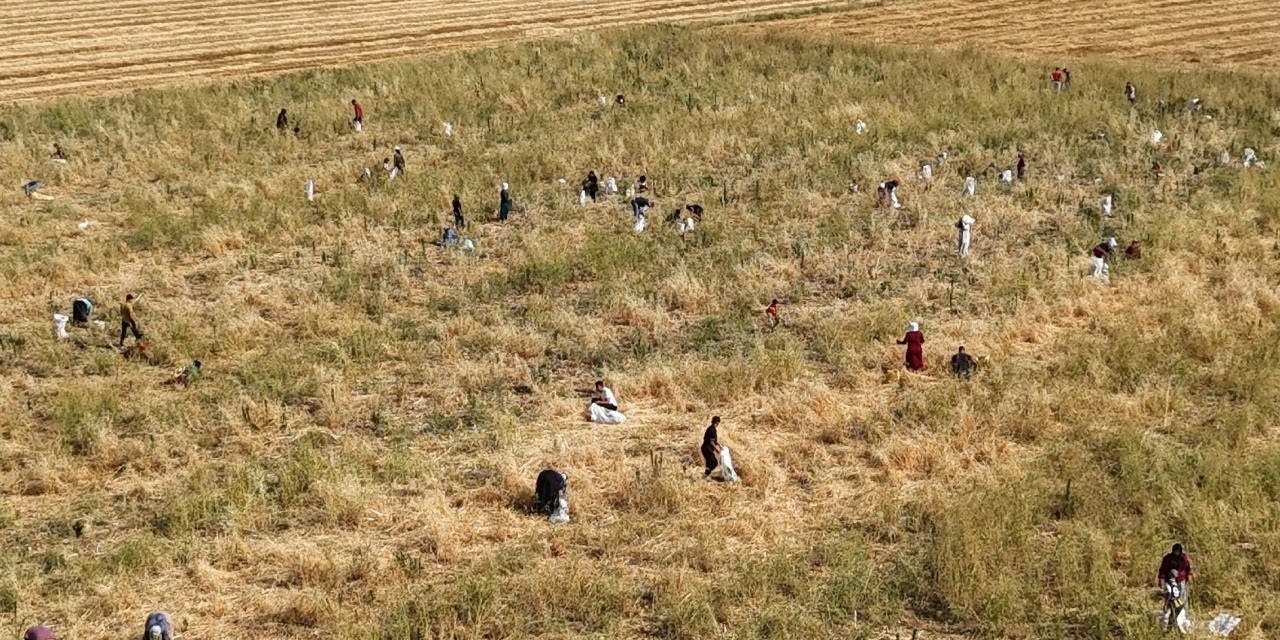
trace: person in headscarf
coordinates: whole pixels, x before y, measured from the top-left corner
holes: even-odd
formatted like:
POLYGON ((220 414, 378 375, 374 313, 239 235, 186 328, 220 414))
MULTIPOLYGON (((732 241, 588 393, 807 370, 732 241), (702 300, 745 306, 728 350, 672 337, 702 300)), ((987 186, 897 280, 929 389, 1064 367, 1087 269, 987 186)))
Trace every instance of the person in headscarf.
POLYGON ((643 175, 640 175, 637 180, 637 182, 634 187, 636 194, 643 194, 648 191, 647 176, 643 175))
POLYGON ((1107 279, 1109 275, 1109 271, 1107 260, 1111 256, 1113 251, 1118 245, 1116 238, 1111 237, 1093 247, 1091 253, 1092 277, 1101 280, 1107 279))
POLYGON ((465 220, 463 215, 460 197, 455 193, 452 200, 452 214, 455 228, 459 230, 465 229, 465 220))
POLYGON ((1131 105, 1135 104, 1136 98, 1136 89, 1134 85, 1130 82, 1126 82, 1125 90, 1125 94, 1126 98, 1131 105))
POLYGON ((288 130, 288 122, 287 111, 285 108, 281 108, 276 119, 276 127, 278 131, 284 132, 288 130))
POLYGON ((143 640, 173 640, 173 636, 172 625, 168 614, 162 611, 150 613, 145 622, 143 640))
POLYGON ((718 426, 720 423, 720 416, 713 416, 709 427, 705 430, 701 446, 700 451, 704 459, 705 466, 704 477, 709 477, 719 463, 718 455, 720 451, 721 447, 718 441, 718 426))
POLYGON ((57 635, 53 630, 44 625, 35 625, 26 629, 23 636, 23 640, 57 640, 57 635))
POLYGON ((595 171, 590 171, 582 184, 582 191, 590 200, 594 202, 598 200, 599 190, 599 181, 595 171))
POLYGON ((403 174, 405 170, 405 160, 400 147, 398 145, 393 148, 393 165, 398 174, 403 174))
POLYGON ((923 350, 923 346, 925 338, 919 327, 918 323, 914 322, 910 322, 907 327, 906 333, 903 339, 899 340, 898 344, 907 346, 906 353, 906 365, 909 370, 916 371, 920 371, 925 368, 923 350))
POLYGON ((514 207, 510 192, 508 183, 504 182, 501 185, 499 211, 499 220, 503 222, 507 220, 514 207))
POLYGON ((1137 260, 1142 258, 1142 248, 1139 240, 1135 239, 1126 247, 1125 254, 1125 258, 1131 260, 1137 260))

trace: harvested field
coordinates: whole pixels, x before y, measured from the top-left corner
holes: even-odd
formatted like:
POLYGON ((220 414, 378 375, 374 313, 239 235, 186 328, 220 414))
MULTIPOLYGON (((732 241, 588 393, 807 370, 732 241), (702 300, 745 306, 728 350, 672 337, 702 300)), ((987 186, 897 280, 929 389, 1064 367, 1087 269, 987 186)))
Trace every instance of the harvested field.
POLYGON ((737 19, 747 16, 799 11, 836 4, 828 0, 728 0, 711 2, 695 0, 609 0, 593 3, 589 11, 576 1, 474 0, 465 2, 375 0, 358 4, 328 0, 305 3, 238 0, 179 2, 172 0, 132 0, 110 3, 86 0, 52 3, 40 7, 40 18, 33 21, 28 3, 0 0, 0 55, 0 100, 25 100, 62 95, 80 95, 218 77, 237 77, 411 55, 427 50, 486 45, 513 39, 547 36, 630 23, 665 22, 682 23, 737 19))
POLYGON ((1067 2, 1009 0, 925 0, 812 15, 750 27, 754 30, 789 28, 798 32, 847 35, 888 44, 955 47, 976 46, 1015 54, 1058 55, 1070 57, 1101 56, 1153 59, 1167 65, 1205 63, 1262 70, 1273 69, 1280 56, 1280 5, 1271 0, 1082 0, 1067 2))

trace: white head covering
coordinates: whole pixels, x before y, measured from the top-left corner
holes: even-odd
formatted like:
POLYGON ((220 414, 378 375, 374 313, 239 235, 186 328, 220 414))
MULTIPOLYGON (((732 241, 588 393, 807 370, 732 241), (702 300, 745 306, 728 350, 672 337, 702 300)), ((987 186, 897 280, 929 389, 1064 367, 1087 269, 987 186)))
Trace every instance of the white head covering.
POLYGON ((396 145, 393 150, 395 151, 399 151, 401 150, 400 146, 396 145))
POLYGON ((1107 241, 1107 245, 1111 248, 1116 248, 1118 245, 1118 240, 1114 237, 1110 237, 1107 241))
POLYGON ((907 332, 912 332, 919 331, 919 327, 918 323, 913 321, 908 323, 907 328, 907 332))
POLYGON ((160 625, 152 625, 149 630, 149 636, 150 640, 161 640, 163 635, 163 631, 160 625))
POLYGON ((501 185, 501 190, 505 190, 503 191, 509 190, 509 186, 507 182, 502 182, 501 185))

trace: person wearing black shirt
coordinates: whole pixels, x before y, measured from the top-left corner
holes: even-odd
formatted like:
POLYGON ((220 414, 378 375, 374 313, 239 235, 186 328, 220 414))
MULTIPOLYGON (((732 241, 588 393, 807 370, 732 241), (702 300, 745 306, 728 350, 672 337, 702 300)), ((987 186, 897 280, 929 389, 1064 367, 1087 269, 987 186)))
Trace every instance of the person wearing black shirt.
POLYGON ((705 431, 700 450, 705 462, 706 469, 703 476, 709 476, 718 465, 718 459, 717 455, 720 449, 720 445, 718 441, 717 427, 720 422, 720 416, 713 416, 710 425, 705 431))

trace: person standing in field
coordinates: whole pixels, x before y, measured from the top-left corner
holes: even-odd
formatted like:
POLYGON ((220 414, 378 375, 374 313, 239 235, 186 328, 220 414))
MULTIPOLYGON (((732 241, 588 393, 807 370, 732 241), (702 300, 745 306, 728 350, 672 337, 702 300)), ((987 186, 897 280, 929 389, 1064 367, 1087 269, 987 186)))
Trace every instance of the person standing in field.
POLYGON ((952 356, 951 361, 952 373, 958 377, 969 378, 976 369, 977 364, 973 357, 966 352, 964 347, 960 346, 957 353, 952 356))
POLYGON ((455 193, 452 200, 452 214, 455 228, 461 230, 465 228, 465 221, 462 210, 461 198, 455 193))
POLYGON ((1016 177, 1019 182, 1025 181, 1026 168, 1027 164, 1024 152, 1020 151, 1017 156, 1016 171, 1016 177))
POLYGON ((1126 82, 1125 91, 1125 95, 1130 105, 1134 105, 1136 101, 1136 89, 1132 82, 1126 82))
POLYGON ((1051 79, 1051 89, 1055 94, 1061 91, 1063 79, 1063 73, 1061 68, 1055 67, 1050 75, 1051 79))
POLYGON ((138 327, 134 305, 135 297, 133 294, 127 294, 124 302, 120 304, 121 325, 119 345, 123 349, 128 331, 132 333, 136 342, 144 338, 138 327))
POLYGON ((1069 90, 1071 86, 1071 82, 1072 78, 1071 72, 1068 68, 1064 67, 1062 71, 1063 73, 1063 81, 1062 86, 1064 90, 1069 90))
POLYGON ((499 211, 499 221, 506 221, 514 207, 512 199, 510 195, 509 187, 508 183, 504 182, 501 185, 499 211))
POLYGON ((281 108, 277 116, 276 123, 277 131, 284 132, 288 131, 288 120, 287 111, 285 108, 281 108))
POLYGON ((398 145, 393 148, 393 166, 395 169, 397 174, 403 174, 405 170, 405 160, 400 147, 398 145))
POLYGON ((351 106, 353 107, 354 115, 352 122, 353 129, 358 133, 362 131, 364 116, 364 112, 362 107, 354 97, 351 101, 351 106))
POLYGON ((599 189, 599 182, 598 177, 594 171, 590 171, 582 184, 582 190, 592 202, 598 201, 599 189))
POLYGON ((970 250, 971 240, 971 227, 977 221, 967 214, 961 217, 956 223, 956 227, 958 234, 957 249, 958 255, 962 258, 966 258, 970 250))
POLYGON ((906 333, 903 339, 899 340, 897 344, 906 345, 906 365, 909 370, 914 371, 920 371, 925 368, 923 350, 923 346, 925 338, 919 327, 918 323, 914 322, 909 322, 906 333))
MULTIPOLYGON (((1170 552, 1162 558, 1157 578, 1157 584, 1163 588, 1164 583, 1169 580, 1174 581, 1178 586, 1184 601, 1190 603, 1187 597, 1189 580, 1193 572, 1189 557, 1184 551, 1182 545, 1178 543, 1173 545, 1170 552)), ((1189 605, 1185 608, 1189 611, 1189 605)))
POLYGON ((704 459, 705 466, 704 477, 709 477, 719 463, 718 455, 721 449, 718 439, 718 426, 720 423, 720 416, 713 416, 709 427, 705 430, 703 439, 700 448, 700 452, 704 459))

